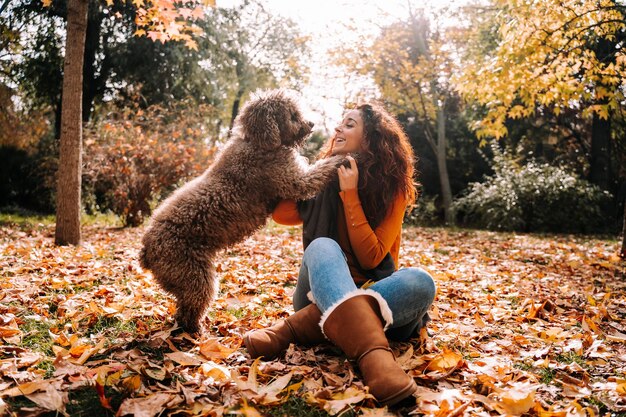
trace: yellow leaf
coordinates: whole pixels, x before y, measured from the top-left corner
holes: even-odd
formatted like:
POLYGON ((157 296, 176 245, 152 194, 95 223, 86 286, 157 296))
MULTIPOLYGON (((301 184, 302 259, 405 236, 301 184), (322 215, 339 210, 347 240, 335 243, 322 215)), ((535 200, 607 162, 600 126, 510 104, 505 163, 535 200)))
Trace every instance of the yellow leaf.
POLYGON ((444 352, 435 356, 431 362, 428 365, 425 370, 434 371, 444 372, 445 373, 451 371, 461 365, 463 361, 463 357, 460 353, 452 351, 453 350, 444 349, 444 352))
POLYGON ((44 7, 49 7, 51 5, 52 1, 53 0, 42 0, 42 3, 44 7))
POLYGON ((499 411, 508 415, 521 415, 527 412, 535 406, 535 393, 540 384, 520 383, 512 383, 512 388, 505 390, 499 390, 498 395, 500 401, 498 401, 497 406, 499 411))
POLYGON ((223 381, 230 380, 231 376, 230 372, 227 367, 218 364, 212 361, 207 362, 202 364, 200 368, 200 372, 206 377, 210 377, 218 381, 223 381))

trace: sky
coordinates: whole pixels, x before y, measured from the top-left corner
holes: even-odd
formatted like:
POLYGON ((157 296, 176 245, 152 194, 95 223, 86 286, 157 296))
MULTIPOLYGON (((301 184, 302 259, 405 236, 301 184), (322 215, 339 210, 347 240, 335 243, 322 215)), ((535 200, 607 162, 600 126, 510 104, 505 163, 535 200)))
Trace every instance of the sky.
MULTIPOLYGON (((343 43, 349 42, 359 36, 376 36, 378 26, 407 16, 408 10, 423 9, 441 12, 444 8, 454 9, 466 4, 469 0, 435 0, 427 1, 405 0, 386 0, 382 1, 366 0, 321 0, 305 1, 283 0, 261 0, 266 10, 288 17, 297 22, 304 34, 309 34, 315 40, 311 43, 312 55, 310 81, 301 92, 306 114, 316 123, 316 127, 329 132, 341 119, 345 103, 355 99, 357 95, 368 97, 376 96, 376 89, 372 81, 333 71, 328 63, 328 51, 335 48, 340 48, 343 43)), ((217 0, 217 7, 231 7, 241 0, 217 0)))

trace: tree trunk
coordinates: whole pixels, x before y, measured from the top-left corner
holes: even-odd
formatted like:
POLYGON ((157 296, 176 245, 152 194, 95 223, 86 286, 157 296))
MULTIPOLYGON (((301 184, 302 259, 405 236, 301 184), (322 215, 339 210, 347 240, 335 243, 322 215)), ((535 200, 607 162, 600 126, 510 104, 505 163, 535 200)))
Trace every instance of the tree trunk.
POLYGON ((447 145, 446 141, 445 118, 445 110, 442 103, 437 111, 437 150, 436 155, 443 202, 445 224, 449 225, 453 225, 455 222, 452 211, 452 196, 446 158, 446 149, 447 145))
POLYGON ((88 0, 68 0, 66 47, 64 66, 60 145, 60 154, 58 175, 55 241, 56 245, 79 244, 81 239, 80 228, 82 152, 82 104, 83 70, 86 30, 87 24, 88 0))
POLYGON ((235 120, 239 113, 239 109, 241 104, 241 100, 243 96, 244 92, 242 88, 240 88, 237 93, 231 109, 231 118, 229 126, 228 137, 229 138, 230 138, 234 124, 235 120))
POLYGON ((231 113, 231 118, 227 138, 230 138, 236 117, 238 116, 242 98, 246 90, 247 86, 245 74, 246 72, 245 70, 246 66, 244 61, 237 51, 234 51, 232 56, 236 63, 235 68, 235 72, 237 77, 238 85, 238 89, 232 106, 231 113))
POLYGON ((611 129, 610 119, 602 119, 595 113, 592 122, 590 168, 589 179, 591 183, 596 185, 605 190, 610 190, 611 186, 611 157, 610 153, 611 147, 610 137, 611 129))
POLYGON ((86 31, 83 71, 83 79, 82 118, 83 122, 88 122, 90 118, 92 106, 98 90, 100 86, 98 82, 100 77, 96 77, 96 60, 98 52, 104 53, 103 60, 107 60, 106 53, 103 48, 100 47, 101 31, 103 15, 100 10, 100 2, 91 0, 88 10, 89 10, 86 31))

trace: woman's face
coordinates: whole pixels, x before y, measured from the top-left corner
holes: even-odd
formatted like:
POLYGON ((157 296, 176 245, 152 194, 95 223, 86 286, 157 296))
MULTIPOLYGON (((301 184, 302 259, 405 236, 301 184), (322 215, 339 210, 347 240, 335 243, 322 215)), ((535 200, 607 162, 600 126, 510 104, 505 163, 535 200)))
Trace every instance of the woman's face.
POLYGON ((363 120, 359 110, 354 109, 347 112, 344 117, 340 125, 335 128, 335 134, 333 138, 332 151, 332 155, 345 155, 345 154, 358 152, 364 149, 364 131, 363 120))

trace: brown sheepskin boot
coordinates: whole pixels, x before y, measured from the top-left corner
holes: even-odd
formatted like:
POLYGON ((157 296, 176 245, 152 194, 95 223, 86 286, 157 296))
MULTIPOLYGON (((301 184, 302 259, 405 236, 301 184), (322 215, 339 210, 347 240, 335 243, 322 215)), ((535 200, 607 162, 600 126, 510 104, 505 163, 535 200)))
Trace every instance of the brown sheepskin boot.
POLYGON ((318 307, 314 304, 310 304, 292 315, 268 328, 248 332, 243 336, 244 343, 251 357, 256 358, 262 356, 266 359, 273 359, 289 347, 289 343, 296 343, 302 345, 314 345, 322 343, 326 340, 319 325, 321 317, 321 313, 318 307))
POLYGON ((322 325, 324 334, 334 343, 341 348, 349 358, 355 359, 371 394, 383 405, 393 405, 408 397, 416 391, 417 387, 414 381, 396 362, 383 329, 379 303, 374 296, 364 294, 357 295, 347 299, 326 312, 322 325))

